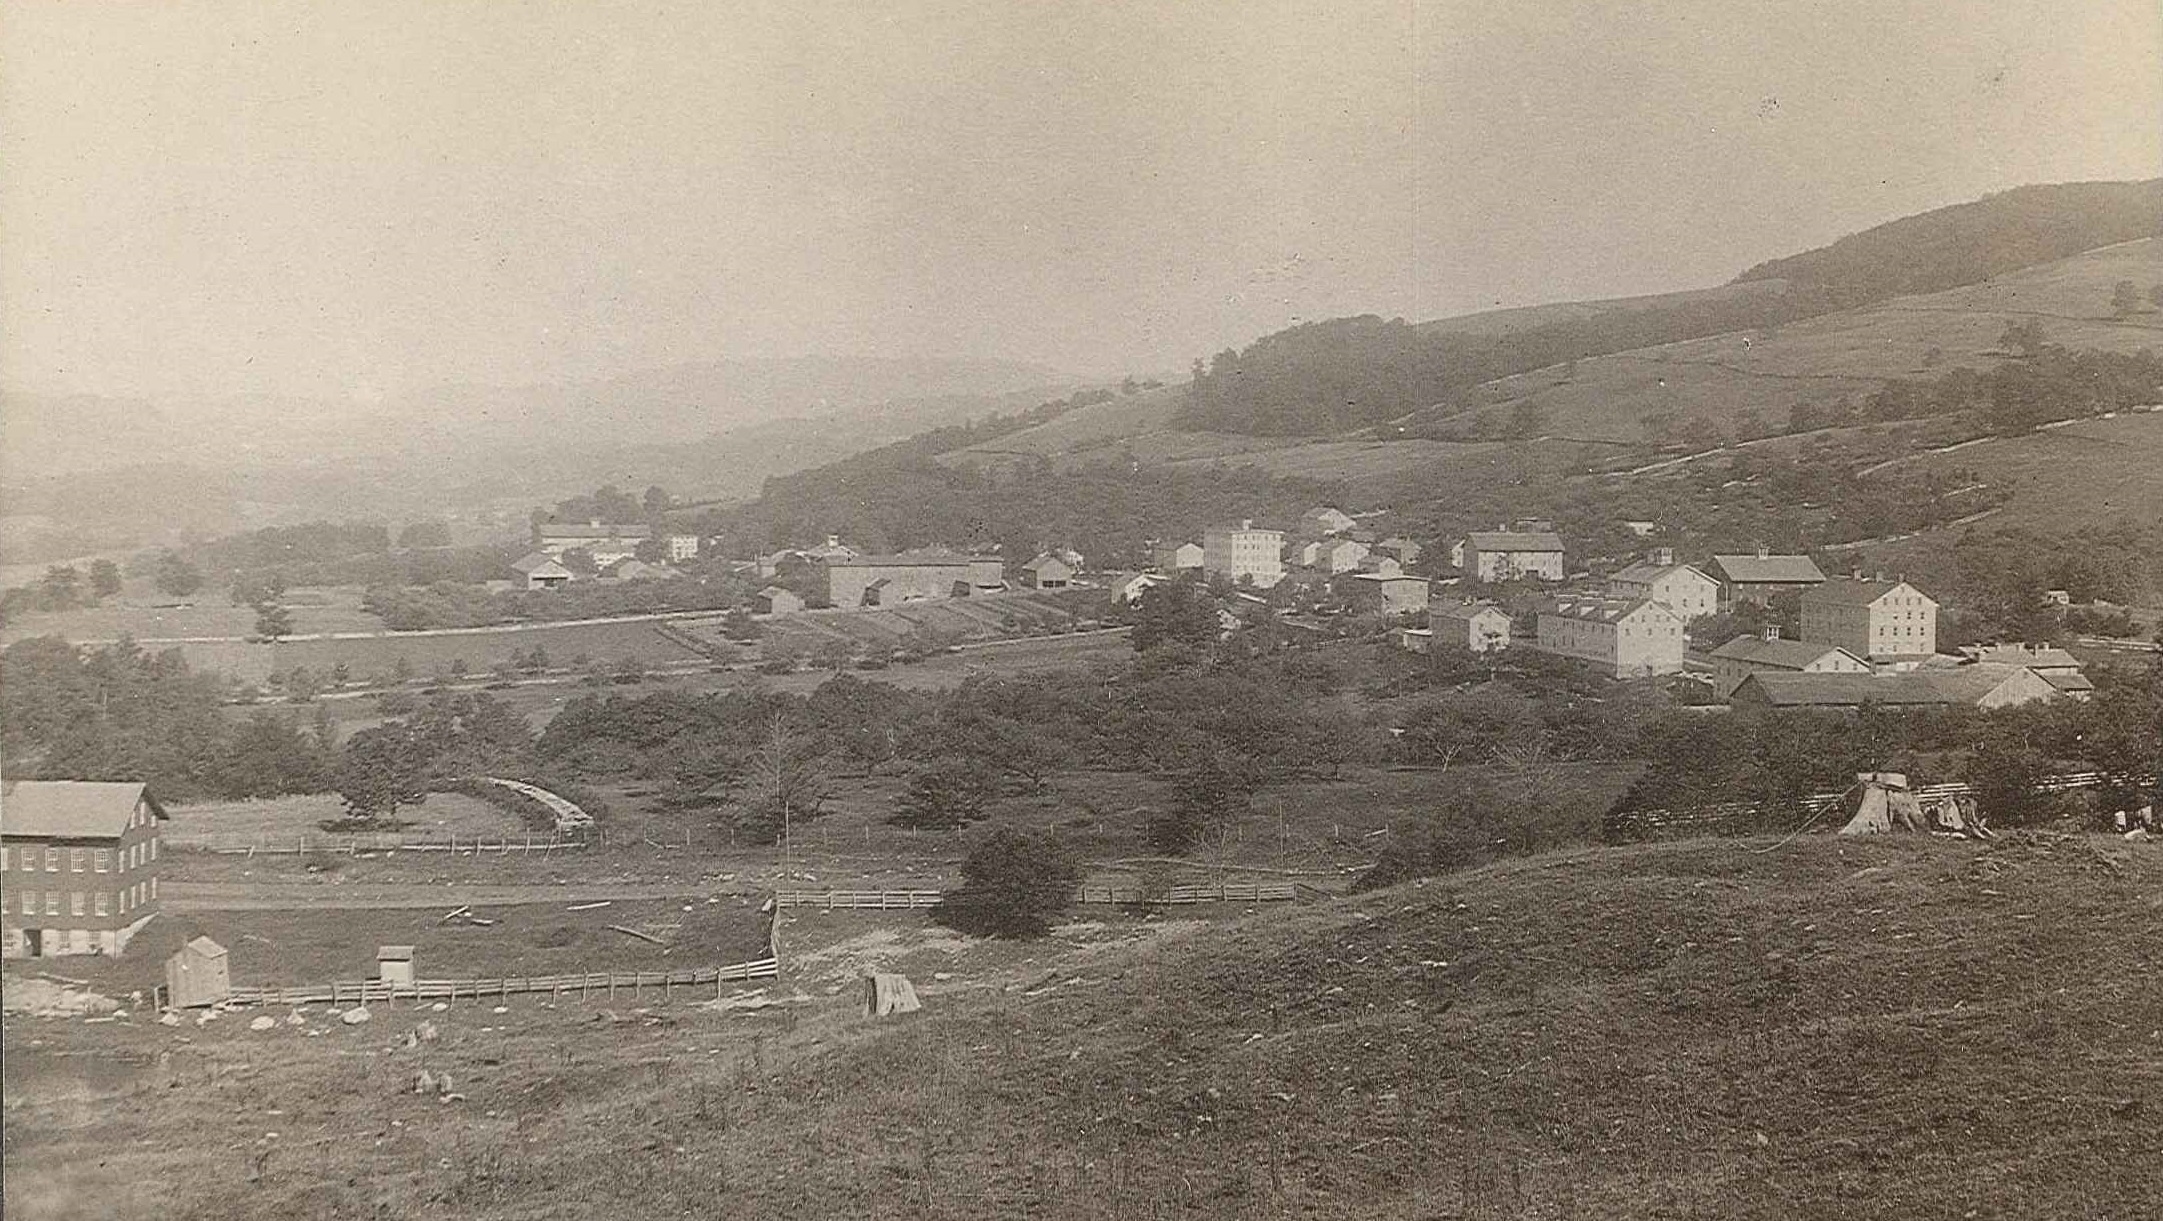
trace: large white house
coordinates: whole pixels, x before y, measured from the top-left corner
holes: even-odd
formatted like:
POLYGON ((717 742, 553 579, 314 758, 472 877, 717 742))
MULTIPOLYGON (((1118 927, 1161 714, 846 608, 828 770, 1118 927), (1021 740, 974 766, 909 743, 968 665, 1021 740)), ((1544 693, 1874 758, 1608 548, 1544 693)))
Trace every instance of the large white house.
POLYGON ((1655 548, 1647 560, 1631 564, 1608 577, 1608 592, 1614 596, 1630 598, 1647 598, 1662 603, 1682 616, 1686 621, 1719 612, 1720 582, 1692 565, 1676 563, 1671 548, 1655 548))
POLYGON ((1589 663, 1601 671, 1619 679, 1679 673, 1684 669, 1684 619, 1660 602, 1592 596, 1564 596, 1541 608, 1536 625, 1539 650, 1589 663))
POLYGON ((1244 520, 1237 526, 1211 527, 1205 531, 1203 543, 1205 573, 1211 576, 1223 576, 1236 582, 1249 580, 1258 588, 1269 588, 1280 582, 1285 574, 1282 562, 1283 531, 1257 528, 1251 520, 1244 520))
POLYGON ((1559 536, 1551 532, 1494 531, 1469 533, 1463 542, 1461 566, 1468 576, 1483 582, 1528 578, 1550 581, 1564 580, 1564 546, 1559 536))
POLYGON ((1801 637, 1806 641, 1838 646, 1857 656, 1892 664, 1927 658, 1935 653, 1937 603, 1905 581, 1848 577, 1829 580, 1801 594, 1801 637))

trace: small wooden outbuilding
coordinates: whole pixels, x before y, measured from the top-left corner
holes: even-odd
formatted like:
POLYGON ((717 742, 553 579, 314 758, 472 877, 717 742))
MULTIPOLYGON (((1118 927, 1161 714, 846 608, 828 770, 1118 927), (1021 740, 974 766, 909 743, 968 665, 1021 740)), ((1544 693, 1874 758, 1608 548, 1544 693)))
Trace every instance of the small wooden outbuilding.
POLYGON ((386 945, 379 947, 377 956, 378 976, 380 982, 410 986, 414 981, 414 947, 410 945, 386 945))
POLYGON ((175 1008, 209 1006, 225 1000, 231 991, 226 949, 206 936, 196 936, 168 958, 164 967, 168 1004, 175 1008))

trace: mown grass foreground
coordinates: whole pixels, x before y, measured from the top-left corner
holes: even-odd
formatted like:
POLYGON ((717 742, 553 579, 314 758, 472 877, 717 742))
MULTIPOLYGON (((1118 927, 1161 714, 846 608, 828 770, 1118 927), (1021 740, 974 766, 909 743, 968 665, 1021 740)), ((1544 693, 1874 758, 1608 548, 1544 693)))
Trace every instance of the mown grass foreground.
MULTIPOLYGON (((10 1072, 6 1170, 11 1214, 55 1215, 110 1173, 172 1184, 158 1201, 176 1216, 1313 1217, 2155 1217, 2163 1191, 2155 1139, 2163 1103, 2163 849, 2109 839, 2014 836, 1986 846, 1909 841, 1704 842, 1554 853, 1061 964, 1047 957, 1021 987, 933 997, 925 1014, 874 1025, 854 1015, 845 991, 787 1018, 698 1014, 671 1025, 596 1022, 583 1013, 485 1036, 461 1026, 445 1036, 438 1064, 485 1052, 467 1102, 448 1108, 405 1099, 396 1055, 328 1036, 253 1057, 245 1086, 85 1083, 68 1099, 20 1101, 10 1072), (267 1119, 224 1114, 245 1099, 289 1098, 280 1141, 293 1151, 251 1184, 247 1159, 267 1119)), ((11 1025, 9 1059, 31 1033, 53 1048, 113 1027, 11 1025)))

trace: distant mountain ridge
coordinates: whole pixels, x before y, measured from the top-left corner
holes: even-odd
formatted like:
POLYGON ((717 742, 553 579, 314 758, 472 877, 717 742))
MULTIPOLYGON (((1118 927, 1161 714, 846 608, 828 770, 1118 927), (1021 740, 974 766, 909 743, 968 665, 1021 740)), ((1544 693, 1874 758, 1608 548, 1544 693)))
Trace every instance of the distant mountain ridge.
POLYGON ((1821 248, 1757 265, 1726 285, 1708 290, 1490 312, 1417 324, 1370 315, 1314 322, 1262 337, 1242 350, 1221 352, 1202 371, 1175 422, 1182 430, 1264 436, 1328 436, 1379 425, 1452 400, 1490 382, 1569 362, 1722 334, 1777 326, 1918 293, 1944 291, 2091 250, 2163 234, 2163 179, 2122 183, 2079 183, 2024 187, 1882 224, 1821 248))

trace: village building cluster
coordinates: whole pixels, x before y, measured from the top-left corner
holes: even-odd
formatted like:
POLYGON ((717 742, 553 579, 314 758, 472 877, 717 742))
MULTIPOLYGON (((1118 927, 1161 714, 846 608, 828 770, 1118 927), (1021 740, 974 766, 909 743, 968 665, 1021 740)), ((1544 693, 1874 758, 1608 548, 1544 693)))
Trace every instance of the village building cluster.
MULTIPOLYGON (((1129 605, 1164 581, 1192 577, 1231 583, 1252 599, 1281 588, 1307 608, 1384 617, 1402 646, 1422 653, 1440 646, 1480 654, 1521 647, 1562 657, 1616 679, 1687 676, 1703 684, 1710 701, 1740 707, 1995 706, 2062 697, 2083 698, 2092 688, 2075 659, 2059 650, 2013 644, 1939 654, 1937 601, 1905 580, 1857 573, 1830 578, 1808 555, 1775 553, 1766 547, 1684 561, 1668 546, 1652 545, 1605 574, 1570 570, 1568 546, 1551 521, 1522 519, 1464 533, 1435 554, 1448 562, 1422 568, 1425 543, 1370 527, 1375 517, 1317 504, 1283 528, 1249 519, 1206 527, 1197 537, 1150 540, 1141 571, 1092 573, 1074 550, 1048 545, 1018 564, 995 549, 918 548, 887 554, 866 554, 836 536, 734 562, 743 574, 764 582, 750 602, 756 614, 785 615, 816 608, 873 608, 1010 592, 1102 588, 1129 605), (1692 651, 1692 622, 1791 596, 1801 607, 1795 639, 1769 625, 1702 651, 1692 651), (1436 597, 1437 587, 1513 585, 1553 588, 1528 611, 1524 596, 1436 597)), ((580 579, 563 558, 575 550, 593 561, 596 581, 659 577, 712 551, 713 540, 655 532, 651 525, 591 522, 537 525, 534 551, 515 565, 520 588, 549 590, 580 579)), ((1655 540, 1657 522, 1621 522, 1631 539, 1655 540)))

